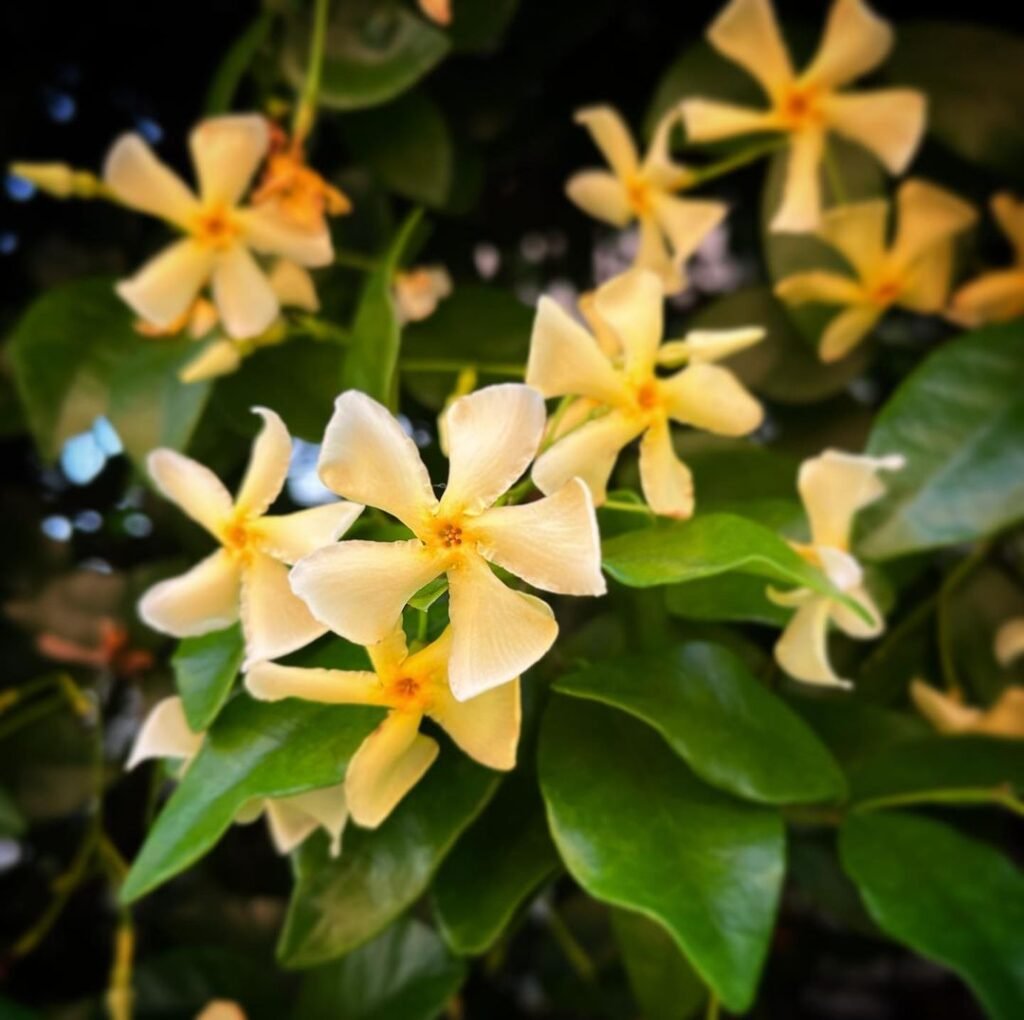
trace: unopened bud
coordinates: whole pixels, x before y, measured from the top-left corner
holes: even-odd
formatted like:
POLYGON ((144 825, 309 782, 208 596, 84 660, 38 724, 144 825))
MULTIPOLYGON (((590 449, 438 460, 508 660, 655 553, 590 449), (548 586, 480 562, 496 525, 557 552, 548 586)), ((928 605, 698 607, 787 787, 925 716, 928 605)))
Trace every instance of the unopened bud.
POLYGON ((87 198, 94 198, 104 192, 102 182, 93 174, 86 171, 79 171, 64 163, 15 163, 10 165, 9 171, 13 176, 29 182, 41 191, 58 198, 64 199, 72 197, 87 198))

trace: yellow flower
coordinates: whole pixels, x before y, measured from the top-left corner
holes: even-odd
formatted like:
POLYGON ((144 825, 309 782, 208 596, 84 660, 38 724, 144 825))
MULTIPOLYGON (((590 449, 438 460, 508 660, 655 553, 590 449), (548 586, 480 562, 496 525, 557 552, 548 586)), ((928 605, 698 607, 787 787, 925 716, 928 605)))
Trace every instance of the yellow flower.
POLYGON ((408 271, 398 272, 395 276, 393 290, 397 307, 399 320, 403 323, 421 321, 431 316, 440 302, 452 294, 452 283, 450 275, 444 266, 422 266, 408 271))
POLYGON ((461 703, 450 692, 448 671, 453 642, 451 626, 434 642, 410 655, 400 622, 388 638, 367 648, 374 672, 287 667, 272 663, 258 663, 246 677, 246 686, 253 696, 267 701, 295 697, 318 702, 383 706, 390 709, 385 719, 360 747, 348 765, 345 782, 347 804, 354 822, 370 828, 379 826, 429 768, 440 750, 435 740, 418 732, 425 715, 443 727, 461 749, 486 767, 508 771, 514 767, 521 720, 519 677, 461 703))
POLYGON ((594 106, 579 111, 575 119, 586 127, 607 161, 611 171, 595 169, 578 172, 567 181, 566 190, 569 199, 591 216, 620 228, 639 221, 640 237, 635 265, 652 270, 661 277, 667 294, 678 293, 686 284, 682 265, 711 231, 721 223, 727 212, 725 204, 716 201, 680 199, 673 194, 692 181, 689 171, 672 161, 669 154, 671 132, 680 115, 671 110, 658 124, 647 155, 641 161, 628 129, 617 112, 608 106, 594 106))
POLYGON ((920 713, 940 732, 946 734, 978 734, 998 737, 1019 739, 1024 738, 1024 688, 1017 686, 1009 686, 1003 690, 995 703, 987 709, 964 705, 961 697, 943 693, 920 680, 914 680, 911 685, 911 696, 920 713))
MULTIPOLYGON (((264 815, 275 847, 280 854, 288 853, 319 828, 323 828, 330 837, 332 854, 338 855, 341 837, 348 815, 345 799, 344 783, 279 798, 261 798, 244 805, 234 818, 238 824, 247 824, 264 815)), ((162 700, 153 707, 140 729, 126 765, 130 770, 143 761, 156 758, 181 760, 178 776, 183 776, 201 749, 205 739, 205 733, 196 733, 189 728, 180 697, 172 696, 162 700)))
POLYGON ((158 160, 139 135, 125 135, 114 144, 105 162, 104 181, 117 199, 126 205, 166 220, 187 235, 148 262, 135 276, 118 284, 118 293, 140 317, 166 328, 188 310, 203 287, 211 282, 214 303, 226 331, 237 339, 259 335, 279 313, 279 300, 252 252, 279 256, 305 266, 324 266, 334 258, 327 228, 309 229, 294 224, 271 206, 243 207, 239 204, 269 146, 267 122, 260 115, 220 116, 203 122, 192 133, 189 144, 198 173, 200 196, 196 196, 179 177, 158 160))
POLYGON ((884 619, 863 584, 863 572, 859 562, 848 552, 855 513, 884 496, 884 488, 878 472, 903 468, 904 460, 900 455, 877 457, 854 455, 830 449, 800 465, 798 488, 810 525, 811 543, 792 545, 810 564, 823 571, 835 587, 861 605, 871 617, 870 624, 841 602, 804 588, 783 593, 768 588, 768 597, 778 605, 797 608, 775 647, 775 657, 780 667, 797 680, 824 685, 850 687, 850 682, 835 675, 828 658, 827 640, 830 621, 850 637, 861 639, 877 637, 884 629, 884 619))
POLYGON ((590 495, 584 484, 575 478, 546 498, 523 505, 493 505, 524 472, 538 449, 545 421, 544 401, 536 391, 518 383, 489 386, 454 402, 447 415, 449 477, 440 501, 435 495, 427 471, 413 442, 386 408, 359 391, 347 391, 337 399, 318 462, 321 481, 336 493, 387 512, 405 524, 416 537, 398 542, 348 541, 323 549, 300 561, 291 572, 292 586, 318 620, 350 641, 370 646, 390 636, 407 602, 418 590, 444 572, 448 578, 452 640, 449 676, 454 697, 462 701, 518 676, 542 657, 553 643, 559 629, 549 606, 538 598, 509 588, 491 571, 491 562, 535 587, 562 594, 597 595, 605 591, 597 526, 590 495))
POLYGON ((995 656, 1000 665, 1007 667, 1017 658, 1024 653, 1024 617, 1019 617, 1006 621, 997 632, 994 645, 995 656))
POLYGON ((211 1000, 197 1016, 194 1020, 246 1020, 246 1014, 236 1002, 229 1000, 211 1000))
POLYGON ((770 108, 762 111, 702 98, 683 101, 681 108, 689 141, 704 142, 763 132, 782 133, 789 136, 789 156, 781 204, 771 223, 773 231, 804 232, 819 227, 821 203, 820 173, 829 131, 849 139, 870 150, 894 176, 904 171, 918 147, 925 125, 926 101, 924 94, 911 89, 886 89, 850 94, 839 90, 878 66, 888 55, 894 38, 890 26, 860 0, 834 0, 819 48, 811 63, 798 76, 793 68, 769 0, 732 0, 709 28, 708 39, 717 50, 755 77, 770 101, 770 108))
POLYGON ((1008 321, 1024 314, 1024 204, 1005 191, 992 197, 991 204, 992 214, 1012 247, 1014 255, 1013 268, 987 272, 960 288, 953 297, 951 317, 963 325, 972 327, 987 323, 1008 321))
POLYGON ((823 270, 800 272, 779 282, 775 292, 786 302, 796 305, 811 302, 844 307, 824 331, 818 353, 826 363, 840 359, 862 340, 890 307, 899 306, 918 313, 933 314, 943 310, 949 292, 954 236, 974 223, 977 217, 972 207, 945 190, 921 180, 907 180, 897 193, 897 221, 891 242, 887 240, 891 206, 885 199, 874 199, 832 208, 824 216, 819 235, 845 259, 853 275, 823 270))
POLYGON ((570 395, 584 399, 570 406, 567 425, 559 424, 555 442, 537 458, 532 477, 541 492, 553 492, 574 476, 585 480, 598 506, 605 501, 608 480, 621 450, 640 435, 640 476, 645 499, 656 513, 682 518, 693 514, 694 499, 691 473, 675 454, 669 429, 672 421, 722 435, 742 436, 757 428, 763 419, 761 406, 727 369, 712 363, 760 340, 764 331, 756 327, 727 331, 693 331, 683 340, 661 344, 663 325, 663 291, 656 274, 636 268, 602 285, 585 305, 595 336, 548 297, 540 299, 534 326, 525 381, 547 397, 570 395), (688 363, 681 371, 663 378, 657 374, 658 365, 688 363))
POLYGON ((289 588, 287 565, 334 541, 350 527, 363 508, 343 501, 276 517, 265 513, 283 487, 290 461, 291 439, 281 419, 271 410, 256 408, 264 426, 254 443, 249 466, 235 500, 210 469, 170 449, 152 451, 146 466, 159 491, 215 537, 222 547, 182 576, 158 583, 143 596, 138 607, 141 618, 153 629, 178 637, 197 635, 229 626, 240 617, 246 640, 247 662, 284 655, 303 646, 326 632, 289 588))
POLYGON ((418 5, 420 9, 429 19, 438 24, 445 26, 450 25, 452 20, 451 0, 418 0, 418 5))

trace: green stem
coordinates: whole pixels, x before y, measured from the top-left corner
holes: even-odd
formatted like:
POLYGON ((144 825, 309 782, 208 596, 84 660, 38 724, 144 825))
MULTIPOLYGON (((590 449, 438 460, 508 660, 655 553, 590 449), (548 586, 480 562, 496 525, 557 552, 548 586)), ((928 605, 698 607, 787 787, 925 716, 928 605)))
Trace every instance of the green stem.
POLYGON ((525 373, 525 365, 509 363, 493 363, 485 364, 471 363, 450 359, 409 359, 401 361, 399 367, 401 371, 430 373, 435 372, 449 372, 458 373, 468 368, 476 371, 482 375, 490 375, 522 377, 525 373))
POLYGON ((953 645, 952 629, 950 624, 952 596, 969 574, 987 558, 991 546, 987 543, 982 543, 973 552, 958 563, 945 577, 938 592, 936 618, 938 632, 937 636, 940 664, 944 684, 948 692, 953 695, 959 695, 964 692, 958 676, 953 645))
POLYGON ((334 264, 345 267, 368 272, 373 272, 381 267, 381 262, 373 257, 361 253, 343 249, 336 249, 334 253, 334 264))
POLYGON ((351 342, 351 336, 350 332, 335 324, 312 315, 305 315, 299 314, 292 317, 292 327, 290 331, 293 335, 300 335, 310 337, 318 341, 324 341, 344 346, 351 342))
POLYGON ((585 950, 580 944, 556 910, 552 906, 548 909, 546 918, 549 930, 578 977, 587 984, 593 983, 596 975, 596 967, 585 950))
POLYGON ((705 1020, 719 1020, 720 1014, 720 1002, 717 996, 714 992, 710 992, 705 1014, 705 1020))
POLYGON ((645 504, 635 503, 610 499, 606 499, 601 508, 634 513, 638 513, 650 517, 655 516, 652 510, 645 504))
POLYGON ((825 169, 833 199, 836 204, 843 204, 848 200, 842 177, 841 171, 833 148, 826 141, 824 156, 825 169))
POLYGON ((324 46, 328 9, 328 0, 315 0, 313 24, 307 70, 303 88, 293 120, 293 142, 297 147, 301 147, 312 130, 316 115, 322 73, 324 46))
POLYGON ((860 802, 852 809, 857 812, 902 807, 929 805, 933 804, 999 806, 1019 816, 1024 816, 1024 803, 1009 788, 1000 786, 987 788, 940 789, 910 793, 881 796, 860 802))
POLYGON ((750 147, 710 165, 692 170, 683 185, 684 189, 696 187, 709 181, 728 174, 735 170, 750 164, 783 148, 787 143, 786 139, 775 138, 750 147))

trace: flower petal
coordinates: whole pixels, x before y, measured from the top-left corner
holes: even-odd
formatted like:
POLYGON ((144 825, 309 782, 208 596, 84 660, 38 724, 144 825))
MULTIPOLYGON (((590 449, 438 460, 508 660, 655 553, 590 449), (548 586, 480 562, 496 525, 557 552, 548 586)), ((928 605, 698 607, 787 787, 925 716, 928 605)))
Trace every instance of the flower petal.
POLYGON ((757 133, 779 131, 780 127, 775 114, 769 111, 760 111, 720 101, 701 99, 687 99, 679 105, 689 142, 708 142, 757 133))
POLYGON ((897 198, 899 214, 897 231, 892 250, 892 256, 901 266, 910 266, 918 259, 929 253, 934 246, 950 239, 976 222, 977 216, 973 206, 946 190, 921 179, 905 181, 900 187, 897 198))
POLYGON ((719 52, 742 67, 761 84, 767 94, 773 94, 791 82, 795 76, 770 0, 733 0, 721 12, 708 30, 708 39, 719 52))
POLYGON ((871 199, 864 201, 847 203, 828 210, 824 215, 820 233, 824 240, 841 253, 862 281, 880 268, 886 255, 889 212, 889 203, 883 199, 871 199))
POLYGON ((818 229, 821 221, 821 191, 820 170, 824 154, 825 136, 820 130, 806 129, 791 135, 781 202, 771 222, 771 231, 776 232, 808 233, 818 229))
POLYGON ((315 268, 329 265, 334 257, 330 233, 326 225, 312 229, 295 223, 266 203, 260 206, 239 211, 237 215, 244 231, 247 244, 262 254, 280 256, 300 265, 315 268))
POLYGON ((441 502, 441 513, 460 509, 475 515, 489 506, 525 472, 540 444, 545 425, 545 407, 542 395, 532 387, 515 382, 489 386, 457 399, 446 412, 446 427, 449 456, 449 477, 441 502))
POLYGON ((234 372, 238 369, 242 361, 240 345, 234 341, 226 338, 221 338, 211 342, 179 372, 179 379, 184 383, 193 383, 211 379, 234 372))
POLYGON ((861 605, 868 613, 871 618, 870 623, 843 603, 837 601, 832 604, 831 618, 838 628, 850 637, 863 640, 878 637, 885 629, 885 621, 874 600, 862 584, 845 590, 845 594, 861 605))
POLYGON ((775 658, 780 667, 791 677, 805 682, 844 688, 852 687, 851 683, 835 674, 828 659, 827 641, 830 612, 830 600, 822 595, 811 599, 798 608, 784 630, 774 649, 775 658))
POLYGON ((391 543, 352 540, 325 547, 299 561, 291 571, 291 585, 294 592, 305 601, 314 616, 336 633, 357 644, 370 645, 382 640, 390 634, 407 602, 417 591, 440 574, 441 566, 418 540, 391 543))
POLYGON ((164 328, 169 327, 183 316, 194 302, 199 291, 209 279, 215 264, 214 256, 209 249, 186 237, 174 243, 144 264, 132 277, 118 282, 116 292, 131 308, 135 313, 148 322, 164 328))
POLYGON ((157 158, 145 141, 137 134, 127 134, 120 137, 113 145, 106 158, 103 171, 103 180, 119 200, 130 207, 163 219, 183 228, 187 228, 200 206, 195 196, 179 177, 157 158))
POLYGON ((331 856, 337 856, 340 851, 341 836, 348 817, 344 783, 333 786, 317 789, 286 797, 269 799, 264 802, 265 814, 272 841, 278 853, 284 855, 289 853, 302 843, 319 828, 324 828, 330 837, 331 856))
POLYGON ((991 322, 1005 322, 1024 314, 1024 268, 985 273, 962 287, 955 294, 952 301, 952 313, 956 321, 968 326, 973 326, 991 322))
POLYGON ((214 536, 219 537, 223 527, 232 510, 232 500, 230 494, 213 472, 203 465, 171 449, 161 448, 149 453, 146 463, 148 474, 161 494, 176 505, 214 536))
POLYGON ((764 339, 766 331, 763 327, 751 326, 731 329, 695 330, 688 332, 682 340, 668 341, 662 344, 658 353, 658 363, 663 366, 678 365, 688 362, 692 364, 717 362, 748 348, 764 339))
POLYGON ((177 637, 196 636, 227 627, 238 619, 239 611, 240 577, 237 565, 227 552, 219 549, 183 575, 157 583, 142 596, 138 608, 139 617, 152 629, 177 637))
POLYGON ((797 273, 778 282, 774 289, 777 296, 789 304, 796 305, 807 303, 816 303, 832 305, 859 305, 865 300, 864 289, 859 282, 847 276, 824 270, 812 270, 805 272, 797 273))
POLYGON ((603 170, 586 170, 574 174, 566 183, 566 195, 571 201, 590 216, 620 228, 625 226, 636 216, 623 185, 615 175, 603 170))
POLYGON ((236 245, 218 254, 213 273, 213 292, 214 300, 226 332, 237 339, 257 336, 265 331, 279 314, 280 306, 267 278, 249 251, 241 245, 236 245))
POLYGON ((625 397, 624 382, 592 335, 551 298, 544 295, 539 301, 533 327, 525 382, 546 397, 580 395, 613 405, 625 397))
POLYGON ((641 174, 644 180, 660 191, 671 191, 682 187, 690 177, 690 172, 671 158, 671 148, 672 133, 677 124, 681 124, 681 111, 677 105, 668 109, 662 116, 655 127, 648 150, 643 160, 641 174))
POLYGON ((125 767, 129 771, 143 761, 156 758, 182 759, 187 763, 199 752, 205 734, 193 732, 187 722, 181 698, 173 696, 162 699, 150 710, 137 735, 125 767))
POLYGON ((882 317, 884 309, 874 304, 863 304, 850 307, 833 318, 823 332, 819 346, 819 356, 822 361, 829 363, 840 360, 862 341, 882 317))
POLYGON ((663 421, 652 425, 641 439, 639 465, 642 491, 649 506, 657 514, 682 519, 690 518, 694 511, 694 491, 692 475, 687 466, 678 458, 673 447, 668 423, 663 421))
POLYGON ((553 494, 537 501, 520 505, 495 508, 485 512, 474 527, 480 554, 537 588, 566 595, 600 595, 605 593, 606 585, 601 570, 600 537, 590 491, 582 479, 574 477, 553 494))
POLYGON ((594 106, 579 110, 575 115, 574 120, 586 128, 617 177, 624 178, 636 173, 639 166, 638 155, 628 128, 616 110, 608 106, 594 106))
POLYGON ((668 245, 668 240, 656 218, 652 214, 641 217, 639 224, 639 241, 634 262, 634 269, 651 272, 660 280, 663 292, 667 296, 675 295, 683 289, 686 283, 682 268, 682 260, 674 257, 668 245))
POLYGON ((878 16, 861 0, 835 0, 830 10, 819 49, 813 60, 800 77, 802 84, 813 84, 825 88, 833 88, 847 84, 865 74, 884 61, 893 44, 893 32, 888 22, 878 16))
POLYGON ((910 688, 911 697, 920 714, 937 730, 942 733, 953 734, 978 730, 983 713, 979 708, 967 705, 915 678, 911 683, 910 688))
POLYGON ((908 89, 886 89, 829 97, 827 114, 830 127, 839 134, 851 139, 871 151, 893 175, 901 174, 909 165, 921 142, 926 124, 926 99, 924 93, 908 89))
POLYGON ((254 698, 265 701, 277 701, 292 697, 310 701, 331 704, 385 705, 383 686, 375 673, 368 671, 352 671, 322 668, 308 668, 284 666, 274 662, 262 661, 254 664, 245 676, 245 687, 254 698))
POLYGON ((260 517, 278 496, 284 484, 290 463, 292 443, 290 434, 281 418, 271 409, 253 406, 252 411, 263 418, 262 427, 252 446, 249 463, 235 501, 236 510, 253 517, 260 517))
POLYGON ((485 560, 475 555, 465 555, 456 567, 449 571, 450 617, 452 632, 452 652, 449 663, 449 679, 452 692, 456 699, 464 701, 517 677, 541 658, 557 638, 558 626, 551 608, 538 598, 511 589, 493 574, 485 560))
POLYGON ((712 231, 722 223, 728 212, 728 207, 724 202, 684 199, 668 195, 659 195, 654 200, 655 217, 660 227, 668 237, 675 261, 681 264, 693 254, 712 231))
POLYGON ((897 301, 898 305, 921 314, 936 314, 941 312, 947 304, 953 271, 954 253, 952 241, 941 241, 916 260, 905 281, 903 289, 897 301))
POLYGON ((297 308, 311 312, 319 311, 320 305, 313 280, 308 271, 294 262, 281 258, 276 261, 269 274, 270 285, 282 306, 297 308))
POLYGON ((250 183, 269 146, 269 130, 267 120, 259 114, 217 116, 207 119, 196 126, 190 134, 189 143, 199 182, 199 190, 204 202, 230 207, 237 205, 250 183))
POLYGON ((437 741, 418 733, 421 717, 418 713, 392 711, 376 730, 367 738, 348 764, 345 782, 346 796, 351 817, 361 826, 371 828, 379 826, 427 771, 440 751, 437 741))
POLYGON ((725 436, 742 436, 758 428, 763 419, 763 410, 760 404, 745 388, 731 371, 721 366, 697 362, 661 382, 661 389, 669 416, 678 422, 725 436))
POLYGON ((459 702, 445 691, 432 708, 429 714, 449 735, 464 752, 484 766, 494 769, 507 770, 514 769, 521 724, 520 680, 516 678, 467 701, 459 702))
POLYGON ((1018 262, 1024 262, 1024 202, 1018 201, 1011 193, 1001 192, 992 197, 990 204, 992 214, 1013 248, 1018 262))
POLYGON ((1001 625, 996 634, 994 645, 994 652, 996 659, 1002 667, 1007 667, 1016 659, 1024 654, 1024 617, 1018 617, 1008 621, 1001 625))
POLYGON ((851 454, 829 448, 818 456, 802 462, 798 476, 798 489, 809 519, 813 544, 843 550, 848 548, 854 515, 861 509, 879 499, 886 492, 878 473, 884 470, 898 470, 905 463, 900 455, 877 457, 851 454))
POLYGON ((437 505, 428 474, 414 443, 398 422, 382 405, 360 391, 350 390, 337 397, 334 412, 326 430, 318 464, 320 478, 328 488, 349 500, 378 508, 396 517, 414 530, 421 525, 424 514, 433 511, 437 505))
POLYGON ((648 374, 653 372, 658 347, 663 339, 663 314, 664 292, 662 283, 658 276, 646 269, 632 269, 610 280, 595 291, 595 308, 598 314, 618 336, 623 347, 626 371, 631 374, 648 374))
POLYGON ((339 501, 280 516, 263 516, 254 529, 259 536, 262 550, 282 562, 292 564, 321 548, 337 541, 352 525, 364 509, 361 505, 345 501, 339 501))

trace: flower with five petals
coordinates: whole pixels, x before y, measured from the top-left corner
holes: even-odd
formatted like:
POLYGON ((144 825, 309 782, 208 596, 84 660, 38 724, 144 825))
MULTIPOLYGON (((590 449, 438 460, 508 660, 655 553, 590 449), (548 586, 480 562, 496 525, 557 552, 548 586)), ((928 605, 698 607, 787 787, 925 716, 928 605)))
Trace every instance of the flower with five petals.
POLYGON ((322 624, 356 644, 373 645, 391 635, 405 605, 419 589, 443 573, 448 577, 452 633, 449 678, 454 696, 461 701, 513 679, 539 660, 553 644, 559 627, 549 606, 539 598, 510 588, 490 570, 493 563, 537 588, 565 595, 604 594, 597 525, 590 494, 583 482, 573 479, 545 499, 521 505, 495 506, 496 502, 525 471, 540 444, 545 420, 544 400, 536 391, 519 383, 490 386, 454 401, 446 416, 450 475, 441 499, 437 498, 415 444, 385 407, 357 390, 339 396, 320 453, 319 471, 322 482, 338 494, 385 511, 405 524, 415 537, 398 542, 348 541, 321 550, 298 562, 291 572, 292 587, 322 624))

